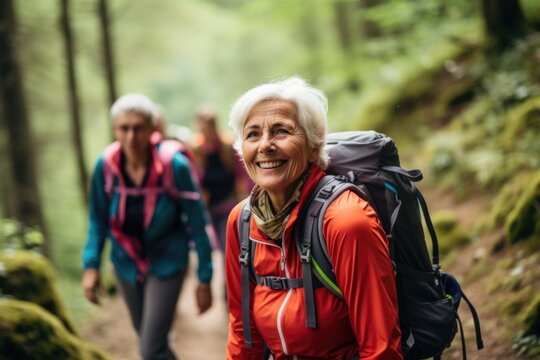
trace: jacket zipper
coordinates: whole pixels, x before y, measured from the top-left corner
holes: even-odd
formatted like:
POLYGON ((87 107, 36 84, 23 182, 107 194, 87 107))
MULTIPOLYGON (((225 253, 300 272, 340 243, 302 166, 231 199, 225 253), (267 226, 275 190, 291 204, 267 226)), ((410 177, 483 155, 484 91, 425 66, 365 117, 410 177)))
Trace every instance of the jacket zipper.
MULTIPOLYGON (((287 304, 289 299, 292 294, 292 288, 287 290, 288 291, 284 300, 279 309, 277 319, 277 327, 279 336, 283 351, 285 355, 289 356, 288 350, 286 344, 282 326, 282 318, 286 304, 287 304)), ((280 250, 281 248, 281 269, 285 272, 285 277, 290 278, 288 270, 285 263, 285 230, 282 236, 280 250)))
MULTIPOLYGON (((278 311, 277 320, 277 328, 282 348, 285 355, 289 356, 283 332, 282 325, 282 318, 285 307, 289 299, 292 294, 292 289, 289 289, 283 302, 280 307, 278 311)), ((280 248, 281 254, 280 264, 281 270, 285 272, 285 277, 290 278, 288 270, 285 263, 285 243, 284 245, 285 231, 282 237, 281 246, 274 244, 266 242, 258 241, 252 238, 250 240, 261 244, 280 248)), ((293 355, 293 359, 296 359, 297 357, 293 355)))

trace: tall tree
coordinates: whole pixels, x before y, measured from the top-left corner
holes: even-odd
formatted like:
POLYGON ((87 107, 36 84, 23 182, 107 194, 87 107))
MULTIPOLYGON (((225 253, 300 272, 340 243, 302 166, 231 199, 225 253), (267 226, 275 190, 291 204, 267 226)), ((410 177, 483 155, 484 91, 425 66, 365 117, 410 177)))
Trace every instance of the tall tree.
MULTIPOLYGON (((10 171, 10 165, 9 156, 7 152, 7 147, 6 143, 8 140, 6 136, 7 130, 5 127, 5 121, 0 121, 0 198, 1 204, 0 213, 0 217, 15 217, 16 215, 15 199, 13 189, 13 180, 10 171)), ((2 110, 2 105, 0 102, 0 119, 3 119, 5 115, 2 110)))
MULTIPOLYGON (((360 31, 365 37, 370 38, 374 38, 378 37, 382 35, 381 31, 377 24, 373 21, 365 18, 362 18, 360 22, 360 28, 359 26, 360 31)), ((357 5, 358 9, 362 12, 368 10, 373 7, 377 5, 382 1, 379 0, 358 0, 357 5)))
POLYGON ((334 3, 335 23, 337 33, 344 56, 345 64, 344 63, 346 81, 348 89, 352 91, 358 91, 360 87, 358 76, 356 73, 356 63, 358 62, 355 53, 355 43, 358 39, 353 32, 351 24, 355 9, 352 3, 339 1, 334 3))
POLYGON ((497 48, 503 48, 512 44, 515 39, 523 36, 526 32, 526 22, 520 5, 519 0, 481 0, 482 11, 487 39, 490 45, 497 48))
MULTIPOLYGON (((37 181, 33 147, 34 143, 30 127, 23 87, 21 72, 16 51, 16 15, 13 0, 1 0, 0 5, 0 89, 3 112, 2 121, 7 134, 6 148, 9 159, 9 167, 13 188, 11 192, 15 200, 12 214, 5 215, 13 216, 28 225, 39 227, 43 233, 47 234, 44 218, 41 206, 40 197, 37 181)), ((44 254, 48 253, 47 241, 43 248, 44 254)))
POLYGON ((107 4, 107 0, 99 0, 98 9, 99 17, 101 25, 102 43, 103 58, 106 75, 106 79, 109 99, 109 105, 111 105, 117 100, 116 80, 116 76, 114 63, 113 50, 110 28, 110 19, 109 10, 107 4))
POLYGON ((83 194, 85 203, 88 203, 88 174, 84 158, 84 150, 81 126, 80 105, 75 66, 74 44, 73 35, 71 30, 70 11, 70 0, 61 0, 61 17, 60 22, 62 31, 64 38, 65 50, 65 54, 67 65, 68 90, 71 116, 71 136, 75 150, 81 193, 83 194))

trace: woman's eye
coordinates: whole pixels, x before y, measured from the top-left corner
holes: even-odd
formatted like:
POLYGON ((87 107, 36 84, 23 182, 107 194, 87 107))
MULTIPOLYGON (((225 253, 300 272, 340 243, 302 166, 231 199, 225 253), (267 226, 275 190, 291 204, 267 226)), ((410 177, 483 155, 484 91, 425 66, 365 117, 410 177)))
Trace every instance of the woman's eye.
POLYGON ((250 131, 245 135, 245 139, 252 139, 258 136, 258 133, 255 131, 250 131))
POLYGON ((283 128, 280 128, 273 131, 273 136, 280 137, 286 136, 290 134, 289 131, 283 128))

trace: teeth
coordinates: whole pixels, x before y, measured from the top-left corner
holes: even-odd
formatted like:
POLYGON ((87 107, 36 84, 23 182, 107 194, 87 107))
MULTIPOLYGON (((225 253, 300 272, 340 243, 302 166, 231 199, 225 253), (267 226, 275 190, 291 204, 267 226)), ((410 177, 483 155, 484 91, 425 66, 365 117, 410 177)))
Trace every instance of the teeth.
POLYGON ((270 162, 261 162, 260 161, 259 166, 264 169, 269 169, 278 167, 284 163, 284 161, 272 161, 270 162))

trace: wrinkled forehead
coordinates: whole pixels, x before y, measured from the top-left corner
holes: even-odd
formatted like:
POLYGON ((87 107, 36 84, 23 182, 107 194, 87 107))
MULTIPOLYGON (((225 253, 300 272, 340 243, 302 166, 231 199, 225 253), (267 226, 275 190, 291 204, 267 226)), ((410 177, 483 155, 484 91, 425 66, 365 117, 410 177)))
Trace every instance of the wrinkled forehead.
POLYGON ((296 123, 298 122, 296 105, 292 102, 280 99, 268 99, 260 102, 253 106, 246 119, 243 127, 249 126, 250 123, 259 122, 292 121, 296 123))

